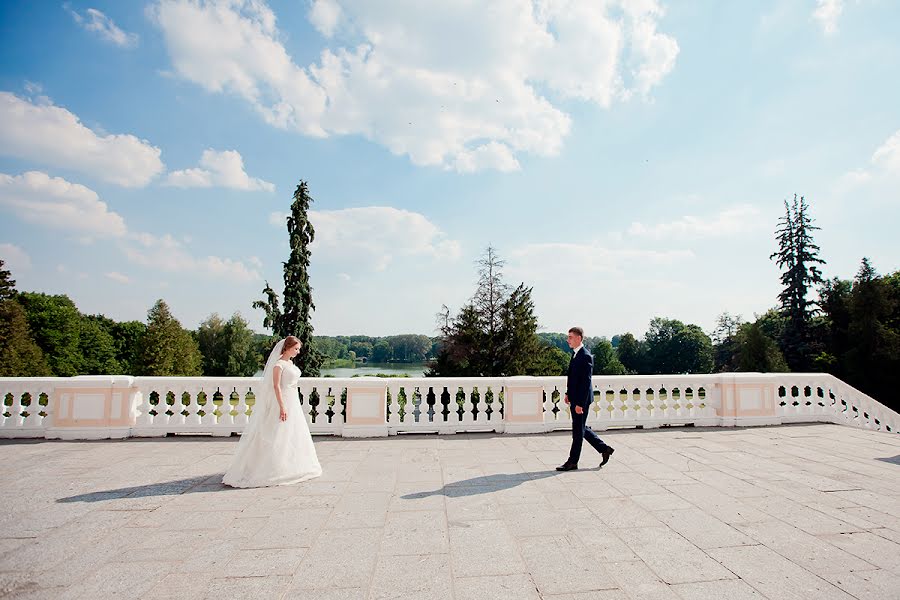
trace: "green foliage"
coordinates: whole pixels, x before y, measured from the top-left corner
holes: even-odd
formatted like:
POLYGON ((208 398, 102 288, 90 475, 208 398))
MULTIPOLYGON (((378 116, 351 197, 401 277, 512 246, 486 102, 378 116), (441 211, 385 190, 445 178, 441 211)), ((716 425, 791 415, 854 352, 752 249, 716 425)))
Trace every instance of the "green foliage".
MULTIPOLYGON (((619 339, 615 352, 624 372, 635 374, 655 374, 710 373, 714 365, 712 341, 698 326, 692 324, 686 325, 680 321, 672 319, 653 318, 644 340, 638 340, 630 333, 623 334, 619 339)), ((615 371, 619 368, 613 363, 609 368, 615 371)), ((601 353, 607 355, 605 345, 601 353)))
POLYGON ((207 376, 252 376, 262 367, 261 355, 254 340, 254 334, 249 328, 247 321, 237 312, 226 322, 218 314, 212 313, 199 327, 195 335, 202 358, 202 373, 207 376))
POLYGON ((109 320, 111 324, 107 329, 112 336, 116 347, 116 359, 120 366, 119 374, 135 375, 139 373, 143 354, 142 347, 142 341, 147 329, 147 325, 139 321, 114 322, 109 320))
POLYGON ((343 344, 338 338, 327 337, 323 336, 314 336, 313 342, 316 349, 321 355, 327 359, 334 360, 345 360, 349 358, 349 349, 347 344, 343 344))
POLYGON ((714 353, 714 372, 730 372, 739 370, 738 357, 739 342, 738 335, 740 328, 743 324, 741 316, 733 316, 726 312, 718 317, 716 326, 711 336, 714 353))
MULTIPOLYGON (((373 342, 360 340, 358 341, 350 341, 348 349, 349 351, 355 353, 356 357, 369 359, 372 355, 374 346, 373 342)), ((429 347, 430 349, 431 342, 429 338, 429 347)))
POLYGON ((71 299, 64 295, 49 295, 41 293, 25 292, 19 294, 18 301, 26 311, 28 326, 35 341, 41 349, 53 375, 64 377, 79 375, 82 361, 79 339, 82 327, 82 316, 71 299))
POLYGON ((686 325, 680 321, 672 319, 654 318, 645 337, 646 350, 649 372, 656 374, 676 373, 710 373, 714 365, 713 358, 712 342, 699 326, 691 324, 686 325))
POLYGON ((626 374, 626 370, 618 356, 610 341, 604 339, 600 339, 590 347, 594 360, 594 368, 593 373, 599 375, 622 375, 626 374))
POLYGON ((384 363, 389 361, 392 355, 392 350, 389 343, 384 339, 378 341, 374 344, 371 358, 373 362, 380 363, 384 363))
POLYGON ((26 311, 17 301, 10 299, 0 300, 0 377, 29 377, 48 376, 52 374, 41 349, 34 340, 28 325, 26 311))
POLYGON ((747 372, 788 372, 788 367, 786 361, 774 340, 765 334, 759 322, 742 324, 737 335, 737 363, 740 371, 747 372))
POLYGON ((148 312, 147 328, 142 340, 143 356, 141 367, 141 375, 150 376, 197 376, 201 374, 202 357, 196 341, 190 333, 182 328, 178 320, 173 317, 167 304, 160 298, 148 312))
POLYGON ((3 268, 4 266, 4 261, 0 258, 0 301, 11 300, 16 297, 16 292, 15 288, 16 282, 11 277, 11 272, 3 268))
POLYGON ((284 263, 284 296, 283 307, 279 308, 279 300, 277 295, 267 282, 263 291, 267 299, 253 303, 253 308, 260 308, 265 312, 264 327, 272 329, 277 337, 282 338, 293 335, 300 339, 302 347, 294 361, 306 377, 318 377, 324 357, 313 345, 313 329, 310 318, 311 312, 315 310, 308 272, 311 254, 309 247, 313 242, 315 237, 314 227, 308 217, 309 208, 312 200, 309 194, 307 183, 301 180, 294 192, 290 215, 287 219, 290 253, 288 261, 284 263))
POLYGON ((80 374, 98 375, 103 374, 117 374, 121 372, 121 367, 116 358, 117 352, 116 344, 112 336, 103 325, 99 319, 88 316, 82 316, 78 349, 80 354, 80 358, 78 370, 80 374))
POLYGON ((900 295, 894 283, 897 273, 888 278, 880 278, 868 260, 864 258, 850 293, 848 335, 851 344, 843 358, 843 369, 847 381, 872 395, 889 406, 896 408, 900 403, 900 332, 896 327, 897 314, 900 309, 900 295))
POLYGON ((625 333, 619 337, 619 342, 616 347, 617 355, 626 372, 632 374, 638 374, 646 372, 646 363, 647 359, 645 346, 641 341, 637 340, 633 334, 629 333, 625 333))

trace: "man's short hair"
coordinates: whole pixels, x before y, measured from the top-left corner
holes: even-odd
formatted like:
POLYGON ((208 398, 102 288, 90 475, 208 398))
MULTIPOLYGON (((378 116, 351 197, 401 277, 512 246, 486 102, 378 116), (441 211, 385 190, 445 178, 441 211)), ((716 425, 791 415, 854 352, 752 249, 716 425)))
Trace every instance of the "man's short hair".
POLYGON ((576 327, 569 328, 568 333, 573 333, 583 338, 584 337, 584 333, 582 328, 576 326, 576 327))

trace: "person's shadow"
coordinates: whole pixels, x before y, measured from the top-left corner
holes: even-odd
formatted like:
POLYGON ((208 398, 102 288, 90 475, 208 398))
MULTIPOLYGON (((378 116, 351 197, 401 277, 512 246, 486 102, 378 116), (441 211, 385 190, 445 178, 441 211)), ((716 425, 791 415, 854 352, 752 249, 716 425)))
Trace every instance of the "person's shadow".
MULTIPOLYGON (((488 475, 446 484, 440 489, 411 493, 400 497, 406 500, 413 500, 442 495, 451 498, 463 497, 489 493, 511 489, 527 482, 556 476, 562 474, 554 470, 546 471, 488 475)), ((581 471, 592 471, 597 469, 581 469, 581 471)))
MULTIPOLYGON (((121 499, 160 496, 170 496, 195 493, 210 493, 227 491, 233 489, 220 483, 223 474, 218 474, 123 488, 112 489, 86 493, 58 499, 56 503, 97 502, 121 499)), ((560 474, 554 470, 534 472, 499 474, 477 477, 447 484, 436 490, 417 492, 404 495, 401 499, 412 500, 441 495, 453 498, 477 495, 510 489, 520 485, 525 482, 556 476, 560 474)), ((592 469, 582 469, 579 471, 593 471, 601 469, 597 467, 592 469)))
POLYGON ((56 503, 97 502, 128 498, 135 498, 156 496, 179 495, 190 493, 205 493, 222 491, 229 489, 222 484, 206 483, 211 480, 221 481, 221 475, 207 475, 184 479, 123 488, 98 491, 57 499, 56 503))

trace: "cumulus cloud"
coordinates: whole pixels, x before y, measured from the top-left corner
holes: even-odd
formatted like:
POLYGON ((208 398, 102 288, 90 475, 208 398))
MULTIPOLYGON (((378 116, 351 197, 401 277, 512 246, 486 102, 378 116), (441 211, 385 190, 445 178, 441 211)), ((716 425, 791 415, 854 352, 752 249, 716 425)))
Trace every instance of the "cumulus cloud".
POLYGON ((314 0, 310 8, 308 19, 319 32, 325 37, 330 38, 334 35, 336 28, 342 17, 342 11, 340 6, 336 0, 314 0))
POLYGON ((112 271, 114 272, 109 272, 104 275, 111 280, 119 283, 126 284, 130 283, 131 279, 127 276, 118 272, 112 271))
POLYGON ((257 178, 250 177, 244 169, 243 159, 239 152, 232 150, 219 152, 208 148, 203 153, 198 168, 174 171, 168 174, 166 181, 167 185, 184 188, 209 187, 221 187, 247 191, 266 191, 273 192, 275 188, 274 184, 257 178))
POLYGON ((686 216, 667 222, 662 222, 648 225, 640 222, 633 222, 627 230, 628 235, 657 239, 679 239, 686 240, 713 237, 732 236, 753 227, 760 213, 758 209, 751 205, 740 205, 727 208, 713 215, 703 217, 693 216, 686 216))
POLYGON ((84 125, 76 115, 43 99, 32 102, 8 92, 0 92, 0 153, 50 166, 74 170, 107 182, 128 187, 143 187, 164 170, 160 149, 130 134, 98 134, 84 125))
POLYGON ((838 21, 844 9, 844 0, 817 0, 815 9, 813 13, 813 19, 817 21, 826 35, 831 35, 837 32, 838 28, 838 21))
POLYGON ((99 10, 93 8, 89 8, 82 14, 73 9, 66 3, 64 6, 72 16, 76 23, 86 30, 97 34, 100 38, 117 46, 124 48, 133 48, 137 46, 139 38, 135 33, 128 33, 119 28, 112 19, 99 10))
POLYGON ((871 159, 872 164, 881 169, 896 174, 900 174, 900 129, 891 136, 880 146, 874 152, 871 159))
MULTIPOLYGON (((441 229, 422 214, 386 206, 374 206, 328 211, 310 211, 309 217, 316 231, 316 236, 313 246, 332 258, 370 261, 376 270, 385 270, 395 258, 413 256, 455 261, 461 254, 461 247, 458 241, 449 239, 441 229)), ((274 212, 270 216, 270 223, 275 226, 283 227, 288 213, 274 212)))
POLYGON ((0 257, 4 262, 4 268, 12 272, 14 277, 16 272, 26 271, 30 269, 32 265, 30 257, 21 247, 10 243, 0 243, 0 257))
POLYGON ((53 177, 41 172, 31 171, 18 176, 12 176, 0 173, 0 208, 27 222, 51 229, 68 232, 79 241, 101 238, 113 239, 128 259, 135 263, 164 271, 186 272, 241 281, 258 280, 260 276, 256 270, 240 261, 214 256, 193 256, 184 243, 177 241, 169 235, 159 236, 129 230, 122 216, 109 209, 94 191, 82 185, 69 182, 63 178, 53 177))
POLYGON ((32 171, 16 176, 0 174, 0 206, 27 222, 54 229, 68 231, 74 234, 104 237, 119 237, 125 235, 127 230, 123 218, 117 213, 110 210, 94 191, 82 185, 71 183, 62 178, 50 176, 43 172, 32 171))
POLYGON ((861 185, 879 181, 891 181, 900 176, 900 129, 890 136, 873 152, 867 167, 853 169, 841 176, 837 183, 837 188, 841 191, 847 191, 861 185))
POLYGON ((261 0, 222 0, 199 3, 188 0, 158 0, 149 11, 162 32, 176 74, 212 92, 237 95, 249 102, 270 125, 312 136, 360 135, 415 163, 468 172, 486 169, 505 171, 518 169, 520 155, 552 156, 559 152, 572 122, 560 100, 571 99, 607 107, 635 96, 647 96, 673 68, 679 50, 675 39, 657 30, 664 11, 656 0, 548 1, 499 0, 490 4, 447 2, 336 0, 315 0, 307 17, 327 39, 339 32, 347 44, 324 47, 317 62, 303 66, 294 62, 281 41, 274 12, 261 0))
POLYGON ((190 253, 183 243, 168 234, 160 236, 147 233, 137 233, 129 235, 122 245, 122 249, 127 258, 136 264, 162 271, 169 272, 195 273, 213 278, 219 278, 243 283, 260 279, 259 273, 254 269, 244 264, 244 262, 216 256, 196 256, 190 253))
POLYGON ((627 267, 635 265, 652 266, 669 265, 694 258, 695 254, 690 250, 656 250, 640 248, 610 247, 598 241, 579 243, 544 243, 528 244, 513 250, 510 254, 510 272, 526 275, 525 280, 546 279, 563 281, 562 272, 580 273, 585 277, 599 273, 623 273, 627 267))

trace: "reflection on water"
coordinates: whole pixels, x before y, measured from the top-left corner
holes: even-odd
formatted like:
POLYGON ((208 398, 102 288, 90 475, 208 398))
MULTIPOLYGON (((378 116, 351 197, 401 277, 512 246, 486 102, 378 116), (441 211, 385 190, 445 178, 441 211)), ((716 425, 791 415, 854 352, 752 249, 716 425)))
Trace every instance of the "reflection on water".
POLYGON ((424 363, 387 363, 383 364, 375 363, 367 363, 353 368, 344 368, 322 369, 321 372, 322 376, 330 376, 342 378, 346 377, 361 376, 373 376, 380 373, 385 374, 405 374, 411 377, 423 377, 427 367, 424 363))
MULTIPOLYGON (((355 368, 343 368, 321 369, 321 376, 328 376, 340 378, 347 378, 357 376, 373 376, 379 374, 405 374, 413 378, 423 377, 428 365, 421 363, 367 363, 364 365, 361 364, 355 368)), ((262 369, 253 375, 258 378, 262 376, 262 369)))

